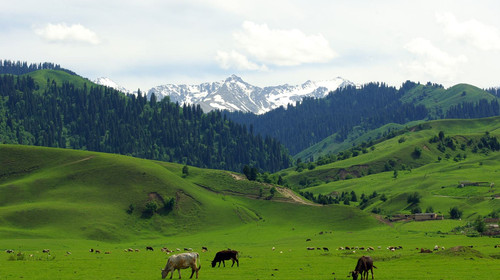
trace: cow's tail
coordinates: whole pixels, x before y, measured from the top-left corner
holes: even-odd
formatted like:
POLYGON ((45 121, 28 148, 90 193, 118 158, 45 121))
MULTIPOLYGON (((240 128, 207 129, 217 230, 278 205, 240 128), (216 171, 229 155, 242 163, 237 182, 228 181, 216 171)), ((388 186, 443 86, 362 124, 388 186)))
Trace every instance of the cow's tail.
POLYGON ((374 265, 372 265, 374 269, 375 267, 376 269, 378 268, 374 265))
POLYGON ((199 253, 195 253, 197 254, 197 260, 198 264, 197 262, 198 268, 199 271, 201 268, 201 259, 199 253))

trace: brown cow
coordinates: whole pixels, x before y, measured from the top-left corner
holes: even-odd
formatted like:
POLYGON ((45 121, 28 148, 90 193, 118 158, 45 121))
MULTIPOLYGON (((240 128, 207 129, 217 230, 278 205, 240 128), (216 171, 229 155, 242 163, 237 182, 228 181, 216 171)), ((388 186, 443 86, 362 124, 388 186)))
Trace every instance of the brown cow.
POLYGON ((217 252, 212 262, 212 267, 215 267, 217 262, 219 263, 219 266, 217 267, 220 267, 220 263, 222 262, 225 268, 225 260, 232 260, 232 266, 233 268, 235 261, 236 263, 239 268, 238 251, 232 250, 224 250, 222 251, 217 252))
POLYGON ((361 275, 361 280, 365 279, 367 280, 368 278, 368 272, 371 271, 372 275, 372 279, 374 279, 373 272, 373 268, 377 268, 373 264, 373 260, 371 257, 367 256, 363 256, 358 259, 358 261, 355 270, 351 272, 351 276, 353 277, 353 280, 357 280, 358 276, 361 275))

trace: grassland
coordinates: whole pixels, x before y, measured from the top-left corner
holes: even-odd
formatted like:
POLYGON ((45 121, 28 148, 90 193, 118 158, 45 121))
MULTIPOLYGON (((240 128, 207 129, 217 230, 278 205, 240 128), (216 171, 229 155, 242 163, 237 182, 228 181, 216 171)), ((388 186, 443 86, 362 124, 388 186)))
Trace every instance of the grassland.
MULTIPOLYGON (((500 248, 495 248, 500 239, 488 237, 470 237, 453 230, 464 226, 478 215, 485 215, 500 208, 499 200, 491 197, 498 193, 496 187, 472 186, 457 188, 459 180, 497 182, 499 178, 499 152, 475 153, 467 151, 467 157, 459 161, 444 158, 437 160, 438 151, 427 140, 443 129, 445 135, 459 139, 480 138, 486 130, 492 135, 499 135, 498 118, 467 123, 456 121, 431 123, 431 128, 407 132, 403 144, 395 138, 377 144, 374 150, 356 157, 301 172, 288 170, 280 172, 290 184, 301 181, 298 177, 308 175, 322 183, 312 186, 292 185, 319 194, 347 191, 370 194, 375 190, 389 198, 384 202, 376 198, 364 211, 354 205, 308 205, 297 203, 278 193, 271 197, 271 185, 247 181, 238 173, 189 167, 185 176, 182 165, 100 153, 13 145, 0 145, 0 274, 1 279, 160 279, 160 269, 165 265, 168 255, 159 251, 162 246, 172 249, 192 248, 201 254, 200 279, 345 279, 359 256, 370 254, 376 262, 375 279, 474 279, 489 278, 500 273, 500 248), (450 207, 458 206, 464 211, 463 220, 452 220, 390 223, 381 219, 386 215, 401 211, 408 212, 407 195, 416 191, 422 195, 420 206, 424 209, 429 206, 446 215, 450 207), (399 165, 412 166, 394 178, 393 172, 381 172, 352 179, 326 182, 324 175, 338 168, 365 165, 379 165, 389 158, 396 159, 399 165), (240 250, 240 267, 211 268, 210 263, 216 251, 227 248, 240 250), (143 216, 147 203, 153 201, 160 206, 173 197, 176 203, 171 211, 158 211, 148 219, 143 216), (446 249, 422 255, 419 248, 434 248, 435 244, 446 249), (409 156, 416 145, 423 148, 419 160, 409 156), (374 251, 336 249, 346 247, 375 247, 374 251), (372 215, 371 210, 376 207, 383 209, 382 215, 372 215), (403 250, 389 251, 388 246, 402 246, 403 250), (327 247, 330 251, 305 249, 309 247, 320 248, 327 247), (146 252, 145 246, 154 246, 155 252, 146 252), (102 254, 90 253, 90 248, 99 249, 102 254), (124 252, 128 248, 140 249, 140 252, 124 252), (209 247, 209 252, 201 252, 201 246, 209 247), (50 255, 42 253, 42 249, 51 249, 50 255), (14 254, 3 253, 8 249, 14 249, 14 254)), ((188 277, 189 271, 183 270, 183 278, 188 277)))
POLYGON ((406 200, 410 193, 419 192, 422 196, 420 206, 423 210, 431 206, 435 211, 446 215, 451 207, 458 206, 464 209, 464 217, 471 217, 477 214, 486 215, 500 208, 500 201, 496 198, 500 192, 495 184, 500 178, 500 154, 496 152, 473 152, 466 143, 477 141, 487 132, 492 136, 498 137, 500 133, 500 119, 497 117, 485 119, 464 121, 458 120, 433 121, 423 125, 421 130, 410 129, 406 133, 377 144, 366 153, 301 172, 291 169, 280 172, 291 187, 324 195, 354 191, 359 195, 363 194, 370 195, 374 190, 379 194, 385 194, 388 200, 384 202, 376 198, 365 210, 370 211, 375 207, 382 209, 382 214, 409 213, 410 207, 406 200), (455 150, 449 149, 440 152, 436 143, 430 143, 429 139, 437 135, 441 130, 457 144, 455 150), (479 186, 467 186, 461 189, 460 182, 485 182, 479 186), (393 170, 383 171, 389 160, 392 160, 397 176, 393 170), (412 155, 417 147, 423 152, 417 159, 412 155))

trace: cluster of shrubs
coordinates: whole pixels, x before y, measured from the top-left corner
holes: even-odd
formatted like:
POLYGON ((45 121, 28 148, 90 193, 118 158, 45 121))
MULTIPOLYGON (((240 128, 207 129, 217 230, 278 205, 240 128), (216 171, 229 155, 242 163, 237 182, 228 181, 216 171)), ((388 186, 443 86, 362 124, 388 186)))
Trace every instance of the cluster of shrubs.
MULTIPOLYGON (((478 140, 470 139, 465 143, 460 144, 452 138, 448 136, 445 136, 444 132, 440 130, 439 134, 434 136, 429 139, 429 143, 437 143, 437 148, 440 152, 445 153, 448 148, 453 151, 457 151, 457 147, 464 151, 469 147, 474 154, 480 152, 486 154, 491 151, 500 151, 500 143, 496 136, 491 136, 489 132, 485 132, 485 134, 478 140)), ((458 155, 454 157, 454 161, 459 161, 466 158, 465 152, 463 155, 459 153, 458 155)), ((447 158, 451 158, 451 156, 447 154, 447 158)))
MULTIPOLYGON (((142 218, 150 218, 156 214, 165 215, 171 212, 174 208, 175 202, 175 198, 170 198, 163 205, 159 205, 162 203, 155 201, 157 200, 150 200, 146 202, 142 208, 141 215, 142 218)), ((132 204, 131 203, 126 211, 129 214, 131 214, 136 210, 134 205, 132 204)))

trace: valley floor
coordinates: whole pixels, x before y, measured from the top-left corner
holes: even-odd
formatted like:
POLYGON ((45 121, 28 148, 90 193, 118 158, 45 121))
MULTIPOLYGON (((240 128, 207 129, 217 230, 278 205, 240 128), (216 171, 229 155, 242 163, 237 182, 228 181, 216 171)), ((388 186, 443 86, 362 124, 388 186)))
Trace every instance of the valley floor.
MULTIPOLYGON (((500 242, 499 238, 481 237, 472 238, 464 236, 438 233, 432 228, 453 227, 446 221, 422 222, 417 225, 397 223, 393 227, 382 225, 368 230, 354 231, 337 231, 327 227, 321 231, 299 227, 278 229, 273 233, 270 226, 261 221, 235 229, 139 240, 134 242, 119 244, 87 240, 19 239, 1 239, 0 246, 2 250, 13 249, 14 253, 2 253, 0 260, 0 279, 160 279, 160 269, 164 267, 169 255, 160 251, 161 247, 182 251, 186 248, 191 248, 200 253, 201 261, 200 279, 346 279, 349 272, 354 269, 357 259, 364 254, 372 256, 377 267, 374 271, 375 279, 488 279, 500 273, 500 248, 494 248, 500 242), (229 248, 238 250, 240 254, 240 267, 232 266, 228 260, 225 267, 212 268, 210 263, 217 251, 229 248), (420 253, 420 248, 432 249, 432 253, 420 253), (101 254, 88 252, 91 248, 100 250, 101 254), (387 250, 391 246, 403 248, 393 251, 387 250), (145 246, 152 246, 155 251, 146 251, 145 246), (128 248, 138 249, 138 252, 126 252, 128 248), (207 252, 200 251, 202 246, 209 247, 207 252), (350 247, 350 250, 339 250, 340 247, 350 247), (366 252, 367 247, 374 247, 373 251, 366 252), (42 249, 50 249, 50 253, 43 253, 42 249), (439 250, 433 250, 437 244, 439 250)), ((191 272, 183 269, 182 278, 187 278, 191 272)), ((177 271, 173 278, 178 278, 177 271)))

